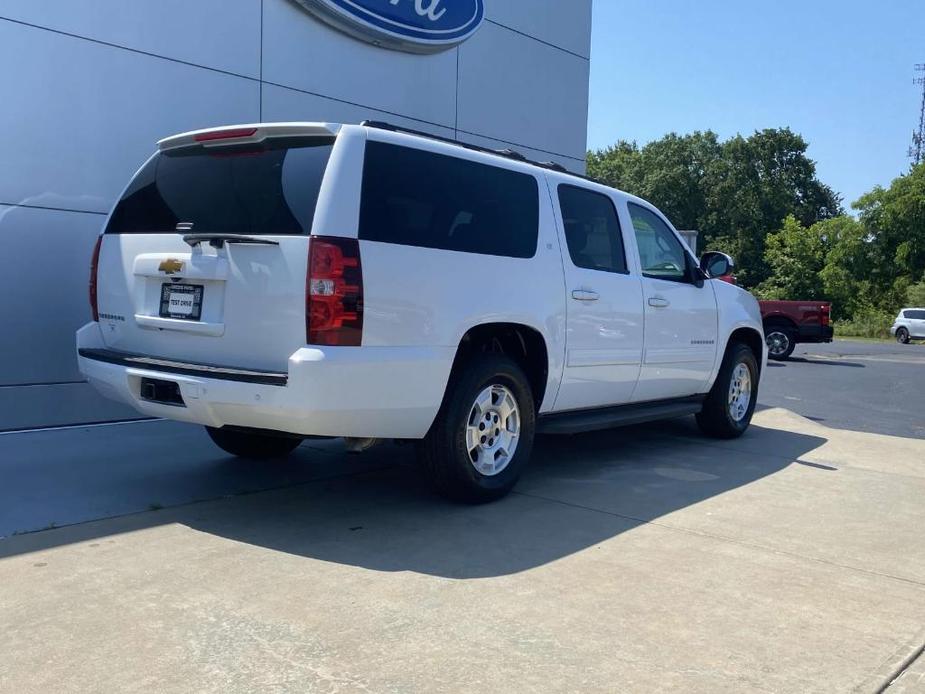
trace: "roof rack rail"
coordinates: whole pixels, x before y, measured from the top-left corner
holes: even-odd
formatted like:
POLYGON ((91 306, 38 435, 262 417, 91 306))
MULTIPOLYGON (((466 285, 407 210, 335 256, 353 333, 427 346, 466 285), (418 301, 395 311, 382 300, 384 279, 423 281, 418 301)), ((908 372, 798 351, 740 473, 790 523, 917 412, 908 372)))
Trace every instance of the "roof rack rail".
POLYGON ((524 162, 529 162, 528 158, 521 153, 515 150, 509 148, 500 149, 490 150, 495 153, 509 158, 524 162))
POLYGON ((563 173, 571 173, 567 168, 557 162, 549 161, 547 162, 542 162, 540 165, 555 171, 563 173))
POLYGON ((521 153, 510 148, 500 149, 495 149, 478 145, 409 128, 382 121, 364 120, 360 125, 366 127, 408 134, 459 146, 467 149, 500 156, 550 170, 571 175, 596 183, 601 183, 590 177, 570 171, 564 166, 555 162, 542 162, 531 160, 521 153))

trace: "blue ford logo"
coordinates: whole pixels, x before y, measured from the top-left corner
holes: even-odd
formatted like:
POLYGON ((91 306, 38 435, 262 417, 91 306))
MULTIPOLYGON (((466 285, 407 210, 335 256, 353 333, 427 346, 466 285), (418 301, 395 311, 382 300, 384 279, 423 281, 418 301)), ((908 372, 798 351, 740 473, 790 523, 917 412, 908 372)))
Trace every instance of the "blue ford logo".
POLYGON ((331 25, 357 38, 388 48, 419 53, 432 53, 448 49, 468 39, 480 26, 484 17, 483 0, 294 0, 331 25))

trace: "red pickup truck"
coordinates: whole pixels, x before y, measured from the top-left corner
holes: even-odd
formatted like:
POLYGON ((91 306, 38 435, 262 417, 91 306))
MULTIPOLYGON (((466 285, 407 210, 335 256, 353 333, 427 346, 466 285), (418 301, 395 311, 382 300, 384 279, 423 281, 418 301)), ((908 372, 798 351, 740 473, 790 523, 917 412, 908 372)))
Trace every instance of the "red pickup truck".
POLYGON ((790 357, 797 343, 811 343, 832 342, 834 331, 830 323, 831 311, 831 302, 811 301, 786 301, 768 300, 759 302, 763 321, 765 336, 769 351, 769 359, 784 360, 790 357))

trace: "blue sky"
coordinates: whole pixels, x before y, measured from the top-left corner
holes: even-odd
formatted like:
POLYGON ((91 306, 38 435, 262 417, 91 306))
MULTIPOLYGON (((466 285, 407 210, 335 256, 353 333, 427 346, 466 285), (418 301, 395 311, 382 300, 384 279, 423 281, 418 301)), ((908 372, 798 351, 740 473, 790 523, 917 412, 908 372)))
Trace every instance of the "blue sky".
POLYGON ((712 129, 723 138, 768 127, 788 126, 806 138, 820 178, 844 196, 846 205, 877 184, 888 185, 892 179, 908 170, 907 150, 918 119, 921 89, 912 85, 914 63, 925 63, 925 0, 815 0, 732 3, 728 0, 594 0, 589 147, 595 150, 625 138, 643 144, 672 131, 680 133, 712 129))

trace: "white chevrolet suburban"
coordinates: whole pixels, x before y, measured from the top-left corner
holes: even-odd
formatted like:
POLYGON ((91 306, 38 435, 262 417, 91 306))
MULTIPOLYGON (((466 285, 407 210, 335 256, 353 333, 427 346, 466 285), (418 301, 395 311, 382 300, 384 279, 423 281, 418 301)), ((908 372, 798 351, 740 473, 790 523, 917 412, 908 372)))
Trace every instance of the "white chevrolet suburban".
POLYGON ((697 263, 670 223, 649 203, 548 164, 531 162, 515 152, 490 150, 368 121, 360 126, 307 123, 258 124, 190 132, 165 139, 133 178, 109 217, 94 251, 89 284, 93 320, 76 334, 80 370, 99 391, 146 414, 204 425, 216 444, 231 454, 253 458, 286 456, 306 437, 344 437, 355 451, 382 439, 417 441, 423 469, 439 492, 475 503, 500 497, 512 488, 530 458, 535 432, 572 433, 693 414, 707 435, 735 438, 749 426, 767 357, 758 302, 737 286, 711 279, 731 271, 729 256, 710 252, 697 263))

